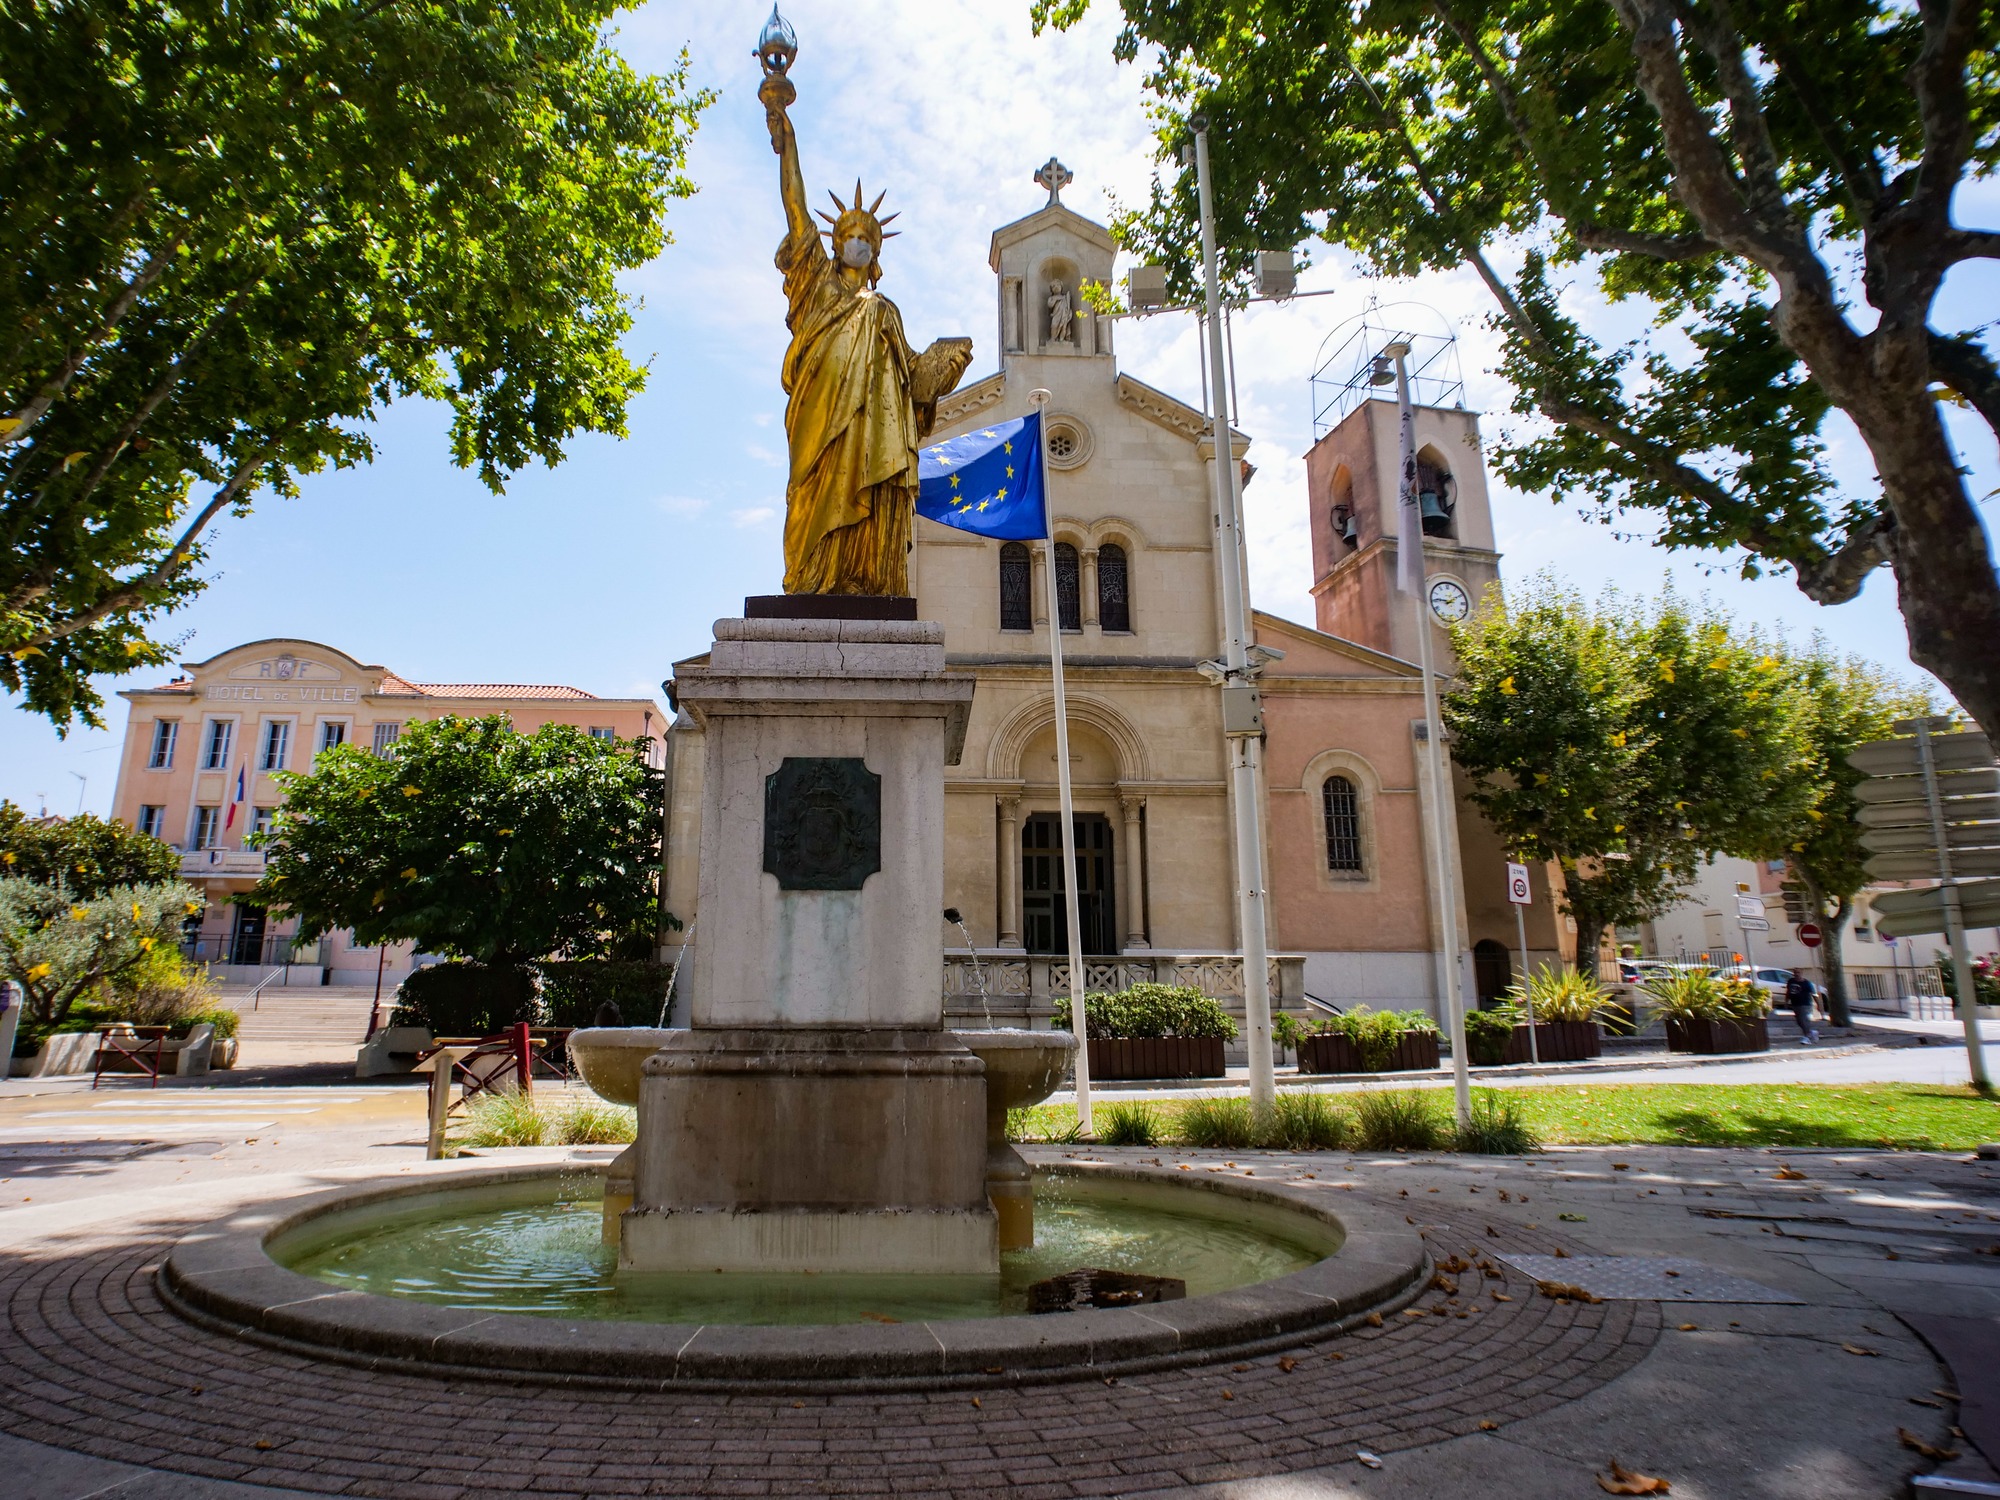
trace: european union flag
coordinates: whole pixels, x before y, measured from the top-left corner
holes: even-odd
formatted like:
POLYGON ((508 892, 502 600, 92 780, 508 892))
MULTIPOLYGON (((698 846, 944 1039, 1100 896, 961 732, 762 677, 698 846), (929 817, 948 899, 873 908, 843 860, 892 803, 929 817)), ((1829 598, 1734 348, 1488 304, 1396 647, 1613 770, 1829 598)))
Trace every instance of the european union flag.
POLYGON ((996 423, 920 450, 918 513, 943 524, 996 539, 1027 540, 1047 537, 1040 413, 996 423))

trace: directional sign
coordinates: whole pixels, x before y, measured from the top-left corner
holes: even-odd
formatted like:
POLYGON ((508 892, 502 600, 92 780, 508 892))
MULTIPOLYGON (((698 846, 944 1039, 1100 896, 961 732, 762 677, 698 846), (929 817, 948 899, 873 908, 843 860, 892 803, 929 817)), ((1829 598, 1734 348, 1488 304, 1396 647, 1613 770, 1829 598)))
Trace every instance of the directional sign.
POLYGON ((1808 922, 1799 924, 1796 929, 1796 935, 1799 941, 1809 949, 1818 947, 1824 939, 1821 930, 1815 923, 1808 922))
MULTIPOLYGON (((1855 797, 1864 805, 1880 803, 1912 803, 1925 806, 1924 784, 1921 775, 1911 775, 1873 776, 1855 788, 1855 797)), ((1949 798, 2000 791, 2000 773, 1990 767, 1940 773, 1937 777, 1940 795, 1949 798)))
MULTIPOLYGON (((1858 810, 1857 821, 1865 828, 1930 827, 1928 804, 1921 797, 1921 781, 1915 784, 1918 796, 1912 801, 1864 805, 1858 810)), ((1965 822, 2000 819, 2000 795, 1951 796, 1947 784, 1947 794, 1941 802, 1941 812, 1946 822, 1965 822)), ((2000 829, 1996 829, 1996 839, 2000 839, 2000 829)))
MULTIPOLYGON (((1930 881, 1938 879, 1938 864, 1935 851, 1928 848, 1920 852, 1871 855, 1865 864, 1870 879, 1880 881, 1930 881)), ((1962 879, 2000 875, 2000 849, 1953 850, 1950 863, 1955 877, 1962 879)))
POLYGON ((1509 862, 1507 866, 1508 899, 1513 903, 1519 905, 1532 904, 1531 891, 1528 868, 1524 865, 1509 862))
MULTIPOLYGON (((1872 776, 1920 775, 1922 767, 1917 741, 1913 738, 1870 742, 1857 747, 1847 758, 1851 766, 1872 776)), ((1930 741, 1934 768, 1940 771, 1990 768, 1995 761, 1992 747, 1985 734, 1970 732, 1935 736, 1930 741)))
MULTIPOLYGON (((1938 845, 1935 831, 1926 820, 1925 824, 1893 828, 1868 828, 1863 831, 1860 842, 1872 853, 1891 853, 1935 850, 1938 845)), ((1945 847, 1952 850, 2000 847, 2000 823, 1980 824, 1947 823, 1945 827, 1945 847)))
POLYGON ((1744 918, 1759 919, 1764 916, 1765 908, 1760 898, 1753 895, 1738 895, 1736 903, 1739 916, 1744 918))
MULTIPOLYGON (((1932 887, 1927 889, 1881 893, 1873 901, 1877 931, 1891 938, 1943 932, 1945 928, 1944 888, 1932 887)), ((2000 925, 2000 880, 1983 880, 1959 884, 1958 889, 1964 927, 1973 928, 2000 925)))
POLYGON ((1761 918, 1740 917, 1738 922, 1739 928, 1745 931, 1770 931, 1770 925, 1769 920, 1761 918))

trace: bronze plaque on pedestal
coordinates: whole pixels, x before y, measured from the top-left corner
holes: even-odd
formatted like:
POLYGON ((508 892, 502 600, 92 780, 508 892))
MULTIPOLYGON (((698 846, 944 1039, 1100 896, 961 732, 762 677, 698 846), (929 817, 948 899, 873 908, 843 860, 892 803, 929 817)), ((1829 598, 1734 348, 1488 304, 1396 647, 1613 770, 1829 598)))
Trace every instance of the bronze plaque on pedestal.
POLYGON ((857 757, 786 757, 779 770, 766 777, 763 870, 777 876, 782 890, 861 890, 867 877, 881 869, 881 779, 857 757))

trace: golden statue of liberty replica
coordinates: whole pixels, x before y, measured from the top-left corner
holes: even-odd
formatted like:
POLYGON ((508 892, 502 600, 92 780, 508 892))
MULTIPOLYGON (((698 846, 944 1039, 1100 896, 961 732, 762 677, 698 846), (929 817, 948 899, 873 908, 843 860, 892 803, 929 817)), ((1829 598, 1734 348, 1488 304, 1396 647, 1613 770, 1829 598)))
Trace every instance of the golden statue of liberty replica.
POLYGON ((834 193, 835 214, 818 214, 832 227, 820 231, 806 197, 794 129, 786 111, 797 95, 786 74, 798 48, 791 28, 774 10, 757 47, 766 75, 759 90, 779 168, 788 231, 775 259, 784 279, 791 339, 782 368, 790 459, 784 544, 784 593, 908 596, 912 521, 918 486, 918 446, 934 424, 936 403, 954 388, 972 356, 970 338, 939 339, 920 355, 908 345, 897 305, 876 291, 887 220, 875 217, 883 195, 866 208, 858 179, 851 206, 834 193))

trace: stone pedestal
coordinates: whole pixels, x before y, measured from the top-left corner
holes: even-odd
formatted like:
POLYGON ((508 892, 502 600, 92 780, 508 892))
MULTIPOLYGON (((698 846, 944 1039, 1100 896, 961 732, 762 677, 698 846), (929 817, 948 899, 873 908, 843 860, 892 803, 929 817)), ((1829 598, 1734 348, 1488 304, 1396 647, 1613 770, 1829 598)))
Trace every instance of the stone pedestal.
POLYGON ((986 1198, 984 1064, 942 1026, 943 772, 961 747, 974 681, 945 669, 942 626, 918 621, 757 618, 719 621, 709 661, 676 677, 675 698, 705 729, 698 937, 689 974, 691 1024, 644 1063, 631 1209, 622 1216, 620 1265, 637 1270, 994 1273, 998 1264, 993 1212, 986 1198))

